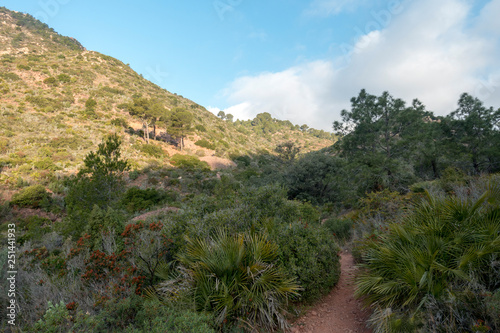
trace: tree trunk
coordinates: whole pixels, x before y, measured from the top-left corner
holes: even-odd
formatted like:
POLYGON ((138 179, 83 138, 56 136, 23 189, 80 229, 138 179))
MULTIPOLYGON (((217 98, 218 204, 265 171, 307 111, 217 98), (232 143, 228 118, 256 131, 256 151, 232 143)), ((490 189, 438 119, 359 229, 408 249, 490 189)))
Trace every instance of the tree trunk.
POLYGON ((154 123, 153 126, 153 130, 154 140, 158 140, 155 138, 157 137, 156 132, 156 123, 154 123))
POLYGON ((146 140, 149 145, 149 131, 148 122, 146 122, 146 138, 147 138, 146 140))

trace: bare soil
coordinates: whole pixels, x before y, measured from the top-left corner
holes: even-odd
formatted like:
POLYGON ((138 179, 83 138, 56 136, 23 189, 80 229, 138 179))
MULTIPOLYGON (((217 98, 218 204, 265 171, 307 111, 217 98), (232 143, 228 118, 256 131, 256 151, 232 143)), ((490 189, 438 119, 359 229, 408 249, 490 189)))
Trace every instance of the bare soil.
POLYGON ((356 269, 352 255, 347 252, 341 252, 341 275, 337 286, 325 297, 292 324, 292 333, 369 333, 373 332, 366 327, 366 321, 370 315, 369 311, 363 309, 361 301, 354 298, 354 278, 356 273, 356 269))

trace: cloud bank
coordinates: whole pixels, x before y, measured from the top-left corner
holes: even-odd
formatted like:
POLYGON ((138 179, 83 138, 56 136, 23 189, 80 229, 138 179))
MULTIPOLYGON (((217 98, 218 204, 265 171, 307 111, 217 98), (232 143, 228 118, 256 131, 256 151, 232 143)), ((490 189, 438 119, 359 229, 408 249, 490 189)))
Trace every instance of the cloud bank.
MULTIPOLYGON (((340 110, 350 107, 350 98, 357 95, 362 88, 376 95, 388 90, 394 97, 404 98, 408 103, 416 97, 437 115, 444 115, 456 109, 456 103, 461 93, 468 92, 478 97, 488 106, 500 107, 500 20, 496 17, 500 10, 500 0, 493 0, 484 6, 477 16, 473 17, 469 1, 461 0, 394 1, 386 9, 372 13, 372 20, 355 30, 363 32, 350 44, 339 45, 339 56, 334 59, 326 59, 309 62, 278 72, 239 77, 228 86, 224 94, 231 106, 225 111, 240 119, 253 118, 257 113, 268 112, 278 119, 287 119, 297 124, 305 123, 318 129, 331 130, 332 121, 340 119, 340 110)), ((333 6, 337 2, 339 11, 351 1, 315 1, 333 6)))

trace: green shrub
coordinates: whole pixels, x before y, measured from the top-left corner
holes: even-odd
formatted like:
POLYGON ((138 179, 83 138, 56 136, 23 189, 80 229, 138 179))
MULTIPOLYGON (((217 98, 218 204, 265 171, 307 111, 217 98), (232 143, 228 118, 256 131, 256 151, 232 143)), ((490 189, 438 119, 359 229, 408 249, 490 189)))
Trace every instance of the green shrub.
POLYGON ((111 124, 115 126, 126 128, 128 128, 129 127, 127 121, 125 119, 121 118, 116 118, 112 120, 111 119, 111 124))
POLYGON ((324 226, 333 233, 333 235, 338 241, 345 242, 350 240, 352 236, 352 232, 353 224, 352 220, 348 219, 329 218, 324 222, 324 226))
POLYGON ((130 180, 132 180, 132 181, 138 178, 140 174, 140 172, 136 170, 132 170, 134 171, 130 171, 128 175, 130 180))
POLYGON ((18 67, 16 68, 23 70, 30 70, 31 68, 31 67, 27 65, 20 64, 16 66, 18 67))
POLYGON ((35 241, 39 240, 45 234, 51 231, 51 227, 52 223, 49 219, 37 216, 31 216, 22 221, 18 223, 18 231, 25 233, 17 239, 18 243, 22 245, 25 241, 35 241))
POLYGON ((45 79, 44 78, 43 82, 48 85, 53 86, 57 86, 58 82, 56 78, 52 77, 49 77, 45 79))
POLYGON ((55 171, 61 169, 55 165, 53 161, 49 158, 44 158, 44 159, 34 162, 34 166, 36 169, 43 170, 48 170, 55 171))
POLYGON ((196 125, 195 128, 197 131, 202 132, 207 132, 206 128, 202 125, 196 125))
POLYGON ((295 222, 287 225, 285 223, 280 230, 276 231, 274 237, 279 246, 280 262, 288 273, 296 278, 298 283, 304 289, 301 293, 300 300, 311 302, 328 293, 336 284, 340 276, 340 263, 338 254, 340 250, 334 240, 322 226, 312 226, 299 222, 295 222))
POLYGON ((209 149, 214 150, 216 149, 215 145, 211 143, 205 139, 202 139, 195 142, 195 145, 205 148, 209 149))
POLYGON ((211 316, 204 313, 199 313, 186 309, 179 309, 174 307, 170 304, 164 304, 157 300, 151 300, 145 302, 135 318, 135 329, 130 328, 125 331, 127 333, 138 333, 142 332, 159 333, 167 332, 176 333, 216 333, 210 326, 211 316))
POLYGON ((124 216, 119 211, 109 207, 105 211, 95 204, 88 218, 87 224, 85 228, 85 233, 91 236, 91 243, 90 245, 91 249, 98 250, 102 249, 102 239, 101 234, 105 234, 113 236, 117 241, 117 246, 123 246, 122 239, 116 236, 121 235, 124 229, 125 220, 124 216))
POLYGON ((166 155, 166 154, 161 147, 151 144, 143 144, 138 147, 140 151, 151 156, 153 156, 159 158, 166 155))
POLYGON ((22 207, 27 207, 38 208, 42 205, 44 201, 50 201, 50 194, 46 190, 44 186, 39 184, 40 185, 35 185, 25 188, 13 196, 11 201, 11 205, 14 205, 22 207))
POLYGON ((49 300, 48 304, 48 308, 45 313, 42 319, 41 319, 33 326, 32 330, 33 332, 48 333, 52 333, 67 332, 71 331, 72 324, 69 312, 62 300, 60 303, 54 305, 49 300))
POLYGON ((86 101, 85 104, 85 108, 88 110, 95 110, 97 103, 93 98, 89 97, 86 101))
POLYGON ((172 202, 176 200, 177 196, 176 192, 166 192, 162 191, 152 188, 144 189, 144 190, 137 187, 131 187, 126 191, 122 200, 122 204, 126 207, 127 211, 132 212, 130 213, 144 210, 161 203, 168 202, 172 202))
POLYGON ((67 83, 71 81, 71 77, 69 75, 65 74, 61 74, 57 76, 57 79, 58 81, 63 83, 67 83))
POLYGON ((206 171, 211 170, 207 162, 201 161, 196 157, 194 156, 176 154, 171 157, 170 162, 175 166, 182 169, 189 171, 196 171, 194 170, 206 171))
POLYGON ((1 73, 0 74, 0 78, 3 78, 7 81, 20 81, 21 79, 17 74, 10 72, 3 72, 1 73))

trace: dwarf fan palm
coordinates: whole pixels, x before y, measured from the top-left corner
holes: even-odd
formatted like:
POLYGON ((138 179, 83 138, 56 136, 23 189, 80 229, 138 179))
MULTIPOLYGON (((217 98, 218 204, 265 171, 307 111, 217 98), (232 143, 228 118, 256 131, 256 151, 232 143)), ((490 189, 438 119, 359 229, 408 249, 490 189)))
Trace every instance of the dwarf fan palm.
MULTIPOLYGON (((357 278, 357 296, 364 296, 373 307, 380 309, 376 313, 384 313, 383 309, 411 313, 409 321, 421 316, 422 312, 430 303, 455 297, 457 293, 457 284, 463 285, 481 284, 483 288, 493 291, 500 287, 500 280, 491 272, 489 263, 500 253, 500 207, 498 203, 499 187, 492 187, 477 200, 461 199, 454 197, 443 199, 434 198, 427 193, 427 198, 415 207, 413 212, 403 219, 403 223, 390 225, 388 233, 373 241, 368 245, 365 254, 365 272, 357 278)), ((379 324, 380 332, 385 331, 379 324)))
MULTIPOLYGON (((300 288, 293 279, 289 278, 276 264, 278 249, 277 245, 266 240, 265 236, 259 235, 230 235, 224 231, 219 231, 216 236, 207 240, 186 238, 187 244, 185 252, 177 257, 184 277, 184 287, 188 294, 193 300, 197 310, 213 312, 217 325, 239 322, 250 328, 262 328, 269 331, 279 328, 287 328, 287 323, 283 314, 284 310, 283 306, 289 297, 297 294, 300 288)), ((172 284, 166 283, 163 291, 171 290, 172 284)))

